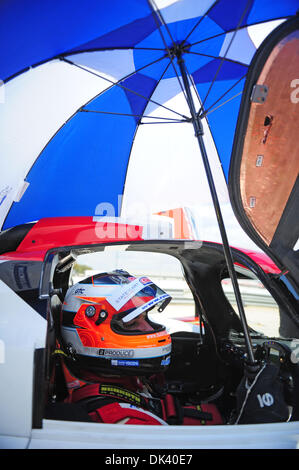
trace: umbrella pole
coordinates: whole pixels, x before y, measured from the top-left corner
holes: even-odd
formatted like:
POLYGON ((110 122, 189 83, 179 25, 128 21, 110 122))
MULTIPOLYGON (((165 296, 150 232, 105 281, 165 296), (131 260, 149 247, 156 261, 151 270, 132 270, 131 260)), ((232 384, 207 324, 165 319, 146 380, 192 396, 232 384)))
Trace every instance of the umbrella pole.
POLYGON ((190 90, 187 73, 184 60, 180 51, 177 51, 177 61, 180 69, 188 104, 191 114, 196 137, 198 142, 201 153, 212 198, 221 235, 225 257, 229 273, 232 283, 240 317, 244 332, 244 336, 248 355, 248 362, 252 367, 256 364, 253 351, 252 344, 243 305, 236 274, 234 267, 233 259, 226 232, 214 181, 207 155, 205 145, 203 139, 203 127, 201 121, 196 112, 194 101, 190 90))

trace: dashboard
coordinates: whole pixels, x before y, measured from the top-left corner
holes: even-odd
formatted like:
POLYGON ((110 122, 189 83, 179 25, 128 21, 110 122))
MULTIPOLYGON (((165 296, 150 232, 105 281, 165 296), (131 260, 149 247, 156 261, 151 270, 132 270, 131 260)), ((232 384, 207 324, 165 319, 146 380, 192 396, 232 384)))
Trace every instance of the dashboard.
MULTIPOLYGON (((278 370, 277 379, 282 383, 285 401, 294 410, 293 414, 298 420, 299 406, 299 340, 275 338, 269 338, 259 335, 251 336, 255 360, 260 364, 270 363, 276 365, 278 370)), ((239 333, 232 333, 230 338, 222 341, 220 350, 223 358, 233 367, 241 372, 243 371, 247 358, 244 336, 239 333)))
MULTIPOLYGON (((283 367, 296 367, 299 362, 299 340, 276 338, 268 338, 262 335, 251 335, 251 338, 254 355, 256 360, 262 362, 269 361, 283 367)), ((243 364, 243 362, 247 360, 247 355, 244 335, 241 333, 231 333, 228 339, 223 340, 221 343, 220 350, 226 359, 243 364)))

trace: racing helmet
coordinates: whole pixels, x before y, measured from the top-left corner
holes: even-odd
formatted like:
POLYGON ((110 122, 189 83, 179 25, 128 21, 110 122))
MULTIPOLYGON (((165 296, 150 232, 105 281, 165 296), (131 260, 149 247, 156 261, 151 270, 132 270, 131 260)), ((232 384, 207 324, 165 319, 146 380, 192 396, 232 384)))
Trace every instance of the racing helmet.
POLYGON ((165 371, 170 362, 171 346, 171 338, 164 326, 153 321, 148 316, 148 312, 154 308, 161 312, 171 300, 170 296, 146 277, 136 277, 123 270, 118 270, 99 274, 90 277, 77 283, 68 289, 62 306, 61 321, 61 347, 65 355, 66 365, 74 376, 86 382, 98 382, 100 374, 119 375, 149 375, 165 371))

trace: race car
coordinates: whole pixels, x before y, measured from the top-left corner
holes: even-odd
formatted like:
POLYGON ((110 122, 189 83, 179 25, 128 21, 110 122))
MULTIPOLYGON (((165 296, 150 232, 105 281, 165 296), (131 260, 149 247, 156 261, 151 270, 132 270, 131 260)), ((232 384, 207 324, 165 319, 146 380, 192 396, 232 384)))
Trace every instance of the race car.
POLYGON ((108 2, 67 2, 43 2, 43 8, 36 8, 35 2, 1 2, 0 9, 3 16, 1 68, 8 108, 1 127, 5 140, 0 178, 0 290, 1 296, 0 339, 0 448, 71 448, 128 449, 190 449, 299 448, 299 362, 298 159, 298 18, 296 2, 289 0, 280 4, 260 2, 221 2, 166 2, 158 13, 152 1, 117 2, 118 11, 108 2), (168 328, 172 346, 171 359, 164 375, 166 388, 184 406, 213 404, 221 416, 222 424, 217 424, 150 426, 94 423, 64 402, 68 390, 60 361, 67 352, 59 342, 62 305, 75 277, 76 262, 85 257, 98 258, 102 273, 113 259, 129 272, 132 259, 140 261, 136 275, 149 276, 145 262, 150 258, 163 283, 168 275, 165 270, 170 258, 182 272, 179 288, 173 275, 166 279, 172 301, 163 312, 151 313, 168 328), (167 190, 173 199, 183 200, 188 190, 201 211, 201 198, 210 189, 223 242, 202 238, 199 230, 188 230, 188 237, 173 236, 170 224, 161 222, 154 234, 137 219, 132 223, 119 217, 140 198, 156 206, 149 213, 169 216, 175 205, 157 204, 167 190), (193 126, 201 151, 190 162, 189 179, 180 185, 189 151, 184 144, 177 161, 173 152, 179 148, 175 132, 164 134, 163 145, 153 137, 134 153, 146 123, 154 124, 154 120, 176 126, 193 126), (236 220, 261 252, 227 242, 213 183, 224 183, 236 220), (281 22, 258 48, 251 40, 250 29, 270 20, 281 22), (183 111, 174 115, 168 101, 178 95, 184 99, 183 111), (198 174, 200 160, 209 184, 198 174), (116 220, 101 214, 112 207, 116 220), (163 35, 170 31, 170 48, 163 35), (172 171, 176 170, 176 184, 172 184, 172 171), (161 99, 158 115, 152 114, 161 99), (83 75, 89 78, 82 87, 83 75), (34 100, 37 112, 31 113, 34 100), (198 99, 196 112, 193 96, 198 99), (58 94, 57 83, 63 83, 58 94))
MULTIPOLYGON (((2 249, 0 269, 3 304, 2 323, 2 356, 1 371, 2 383, 7 385, 1 388, 1 447, 83 447, 106 448, 108 433, 115 448, 132 447, 171 447, 293 447, 297 445, 298 413, 298 355, 297 300, 290 290, 285 275, 265 254, 232 248, 234 263, 240 280, 253 278, 261 284, 277 306, 276 317, 272 310, 268 319, 271 325, 277 318, 279 330, 275 338, 249 326, 250 337, 256 360, 261 364, 272 363, 278 366, 279 374, 277 379, 282 387, 289 413, 284 423, 279 416, 263 423, 263 417, 255 423, 236 426, 237 390, 243 376, 248 356, 242 322, 226 293, 224 281, 228 276, 223 247, 217 243, 167 239, 147 240, 142 237, 143 227, 135 227, 135 238, 131 237, 133 226, 99 222, 87 217, 72 217, 40 220, 36 223, 12 229, 2 234, 2 249), (147 429, 140 431, 139 426, 129 426, 104 424, 76 421, 76 414, 67 415, 63 407, 65 393, 63 376, 57 372, 57 334, 63 299, 72 279, 72 269, 81 255, 106 256, 112 249, 129 257, 139 255, 141 267, 145 263, 146 255, 173 258, 181 265, 185 280, 192 294, 195 314, 192 320, 198 330, 189 330, 190 309, 184 313, 184 306, 180 307, 181 314, 173 317, 158 313, 160 321, 172 328, 172 355, 170 367, 165 374, 168 389, 184 403, 196 401, 217 404, 225 425, 199 426, 191 434, 188 426, 160 426, 153 432, 147 429), (116 235, 115 240, 110 237, 99 239, 99 233, 111 234, 112 229, 116 235), (56 411, 54 415, 48 414, 51 408, 56 411), (55 383, 51 380, 56 369, 55 383)), ((271 392, 267 388, 261 396, 271 392)))

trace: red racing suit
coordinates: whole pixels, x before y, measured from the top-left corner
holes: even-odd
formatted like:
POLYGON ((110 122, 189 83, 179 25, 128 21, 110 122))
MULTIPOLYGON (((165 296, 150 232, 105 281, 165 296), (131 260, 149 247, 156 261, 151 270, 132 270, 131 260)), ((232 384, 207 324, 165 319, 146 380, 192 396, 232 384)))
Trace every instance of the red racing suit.
POLYGON ((99 384, 84 384, 74 381, 69 381, 69 397, 65 400, 70 403, 78 403, 85 408, 92 420, 96 422, 107 423, 132 424, 167 425, 211 425, 224 424, 217 407, 213 404, 202 404, 186 406, 182 406, 177 398, 171 394, 165 393, 160 396, 156 396, 150 393, 145 383, 138 377, 130 377, 102 377, 99 384))

